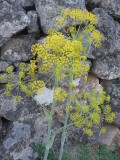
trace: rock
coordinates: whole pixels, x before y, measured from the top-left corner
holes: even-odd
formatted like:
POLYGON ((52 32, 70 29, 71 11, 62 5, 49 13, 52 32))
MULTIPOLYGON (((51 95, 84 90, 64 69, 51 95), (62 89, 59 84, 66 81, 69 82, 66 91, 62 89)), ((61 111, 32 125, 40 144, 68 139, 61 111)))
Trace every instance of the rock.
POLYGON ((111 80, 107 81, 109 80, 103 80, 103 86, 105 90, 107 93, 108 94, 110 95, 111 99, 110 103, 111 103, 112 110, 115 111, 119 112, 120 110, 120 77, 119 79, 111 80))
POLYGON ((88 78, 86 84, 84 81, 84 84, 81 84, 80 82, 79 87, 80 92, 82 92, 83 93, 88 91, 91 92, 91 89, 96 88, 98 89, 101 85, 100 86, 99 79, 98 78, 91 74, 88 74, 88 78))
POLYGON ((106 133, 99 136, 98 141, 100 144, 104 144, 108 146, 106 147, 112 148, 114 144, 116 146, 117 147, 115 148, 120 147, 120 136, 119 138, 120 134, 120 131, 117 127, 108 125, 104 126, 106 127, 106 133))
POLYGON ((39 32, 39 28, 38 19, 37 12, 35 11, 29 11, 27 14, 28 18, 29 16, 30 22, 27 28, 28 29, 28 33, 38 33, 39 32))
POLYGON ((0 61, 0 72, 5 72, 6 69, 9 65, 9 63, 5 61, 0 61))
POLYGON ((95 8, 92 12, 98 16, 98 20, 99 20, 97 25, 96 27, 101 33, 104 37, 104 43, 103 41, 101 47, 97 49, 97 48, 95 49, 92 45, 92 47, 89 54, 88 53, 88 58, 93 59, 103 59, 112 54, 117 54, 115 53, 120 52, 120 24, 116 21, 109 15, 108 14, 106 11, 101 8, 95 8))
POLYGON ((23 8, 28 7, 34 6, 34 0, 1 0, 1 2, 4 2, 5 1, 13 5, 15 5, 23 7, 23 8))
POLYGON ((51 89, 49 89, 45 87, 45 89, 43 93, 41 94, 34 95, 36 96, 34 98, 42 105, 48 106, 48 105, 52 104, 53 100, 53 90, 51 89))
POLYGON ((91 73, 95 74, 96 76, 102 79, 109 80, 116 79, 120 77, 120 54, 118 53, 113 55, 107 56, 106 57, 106 58, 99 60, 101 59, 95 60, 92 61, 91 73))
POLYGON ((94 7, 99 8, 104 8, 108 13, 114 17, 120 18, 120 1, 118 0, 86 0, 86 5, 87 3, 88 8, 96 8, 94 7))
POLYGON ((46 32, 51 28, 57 27, 56 26, 56 21, 58 18, 60 14, 61 10, 65 9, 66 8, 85 8, 85 4, 84 1, 80 0, 75 0, 77 1, 71 0, 73 1, 69 0, 65 1, 64 0, 58 1, 60 0, 48 0, 44 1, 34 0, 35 6, 39 16, 40 17, 40 21, 41 27, 44 33, 48 33, 46 32))
POLYGON ((114 112, 115 114, 115 118, 113 122, 113 124, 119 128, 120 128, 120 112, 114 112))
POLYGON ((15 102, 13 96, 16 95, 16 91, 15 93, 12 93, 10 97, 6 97, 4 93, 1 93, 0 96, 0 116, 8 120, 13 121, 24 121, 28 119, 33 115, 37 113, 37 112, 43 114, 41 110, 43 109, 38 105, 37 105, 35 101, 34 101, 30 98, 25 97, 25 95, 22 95, 22 98, 20 102, 18 103, 15 102))
POLYGON ((0 139, 2 135, 2 131, 3 127, 2 124, 2 120, 0 116, 0 139))
POLYGON ((13 38, 10 40, 9 41, 6 45, 3 46, 1 50, 1 54, 0 59, 2 60, 11 61, 9 62, 24 61, 28 61, 33 58, 33 56, 30 50, 32 45, 35 43, 35 40, 33 36, 31 35, 25 35, 21 36, 16 37, 18 38, 13 38))
POLYGON ((10 160, 34 160, 36 159, 35 152, 35 145, 37 144, 44 143, 45 139, 46 141, 47 123, 45 117, 41 116, 38 114, 37 114, 33 117, 31 117, 29 123, 25 122, 21 122, 15 121, 17 122, 12 122, 9 126, 7 130, 8 131, 1 146, 0 147, 0 159, 3 160, 3 159, 5 160, 9 159, 10 160))
POLYGON ((16 7, 15 5, 11 5, 11 4, 5 1, 1 2, 0 3, 0 47, 8 41, 11 37, 25 28, 29 23, 30 22, 26 14, 25 15, 25 11, 19 6, 18 8, 18 6, 16 7))

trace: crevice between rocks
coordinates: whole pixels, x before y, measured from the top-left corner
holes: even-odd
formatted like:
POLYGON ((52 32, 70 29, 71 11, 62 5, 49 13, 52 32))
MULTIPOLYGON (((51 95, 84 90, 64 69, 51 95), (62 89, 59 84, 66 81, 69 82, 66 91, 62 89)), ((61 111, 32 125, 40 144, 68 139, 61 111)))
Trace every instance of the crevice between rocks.
POLYGON ((2 143, 6 135, 7 131, 8 125, 10 121, 2 117, 0 117, 1 122, 1 126, 0 139, 0 145, 2 143))
POLYGON ((95 5, 94 3, 90 2, 86 2, 85 5, 86 5, 86 9, 90 12, 95 8, 100 8, 100 2, 95 5))
POLYGON ((17 33, 13 35, 11 39, 13 38, 17 38, 15 37, 22 35, 27 35, 28 34, 28 30, 26 26, 24 29, 17 33))
POLYGON ((35 10, 35 5, 31 6, 27 6, 23 8, 26 12, 31 11, 35 11, 36 9, 35 10))

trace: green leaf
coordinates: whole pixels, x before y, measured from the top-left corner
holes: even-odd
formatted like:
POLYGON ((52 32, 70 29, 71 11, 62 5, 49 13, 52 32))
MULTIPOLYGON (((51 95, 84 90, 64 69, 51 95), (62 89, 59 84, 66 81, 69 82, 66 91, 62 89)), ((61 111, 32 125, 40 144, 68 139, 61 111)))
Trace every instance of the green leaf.
POLYGON ((51 135, 51 137, 48 142, 46 146, 47 149, 50 149, 52 147, 56 134, 52 134, 54 135, 51 135))

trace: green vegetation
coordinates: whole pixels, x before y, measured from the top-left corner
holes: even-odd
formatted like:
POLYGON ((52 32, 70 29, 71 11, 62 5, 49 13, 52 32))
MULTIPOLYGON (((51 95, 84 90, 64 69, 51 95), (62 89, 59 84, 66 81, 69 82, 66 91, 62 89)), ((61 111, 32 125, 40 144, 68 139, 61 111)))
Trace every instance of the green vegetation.
MULTIPOLYGON (((119 157, 115 154, 113 150, 108 149, 105 145, 101 145, 97 147, 96 148, 91 150, 89 146, 87 145, 83 146, 81 146, 79 150, 77 152, 77 160, 119 160, 119 157)), ((39 156, 40 160, 43 160, 44 158, 45 151, 45 147, 41 146, 43 145, 39 145, 35 147, 37 148, 36 149, 39 156)), ((58 160, 58 158, 59 157, 55 156, 55 154, 51 148, 48 156, 48 160, 58 160)), ((71 155, 65 152, 63 154, 62 160, 72 160, 72 159, 71 155)))

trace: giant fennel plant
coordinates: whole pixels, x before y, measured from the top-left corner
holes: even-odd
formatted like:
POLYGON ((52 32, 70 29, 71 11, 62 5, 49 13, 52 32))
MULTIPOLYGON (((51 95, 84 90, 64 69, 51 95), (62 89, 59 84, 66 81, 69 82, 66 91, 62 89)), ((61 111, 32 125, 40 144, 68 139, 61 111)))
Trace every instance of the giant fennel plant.
MULTIPOLYGON (((11 66, 6 69, 7 74, 1 75, 1 81, 7 81, 5 93, 8 97, 14 88, 17 88, 17 93, 14 97, 15 101, 18 102, 20 101, 21 97, 19 93, 22 92, 31 97, 34 98, 34 95, 38 93, 40 94, 44 91, 45 87, 45 83, 36 76, 36 73, 45 74, 52 73, 52 77, 55 79, 54 84, 53 101, 50 112, 43 106, 44 113, 48 120, 48 132, 46 142, 46 149, 44 157, 44 160, 47 160, 48 155, 51 148, 53 144, 55 137, 57 133, 62 132, 60 153, 59 156, 59 160, 63 159, 62 158, 64 146, 67 134, 67 130, 69 126, 74 125, 79 128, 83 128, 84 133, 90 135, 88 136, 93 136, 93 125, 100 125, 101 119, 106 122, 111 123, 116 115, 112 111, 109 104, 110 100, 110 96, 106 94, 102 87, 98 89, 94 88, 91 92, 79 93, 78 95, 74 95, 73 90, 74 89, 73 80, 74 78, 83 77, 87 82, 87 73, 90 67, 85 62, 86 59, 92 44, 96 47, 100 47, 103 40, 103 37, 99 31, 95 27, 98 22, 97 16, 91 13, 86 10, 72 9, 74 10, 66 9, 60 13, 61 14, 57 22, 57 27, 62 31, 60 32, 54 29, 50 29, 48 32, 48 36, 44 39, 43 44, 36 43, 31 47, 31 51, 34 57, 34 59, 30 61, 30 64, 26 66, 25 62, 20 64, 20 69, 18 75, 15 75, 11 66), (57 100, 58 101, 66 101, 66 106, 64 106, 65 112, 66 112, 65 117, 64 126, 54 131, 52 129, 52 121, 57 100), (65 77, 69 77, 68 91, 60 86, 60 81, 65 79, 65 77)), ((101 133, 105 133, 106 130, 103 126, 101 129, 101 133)))

